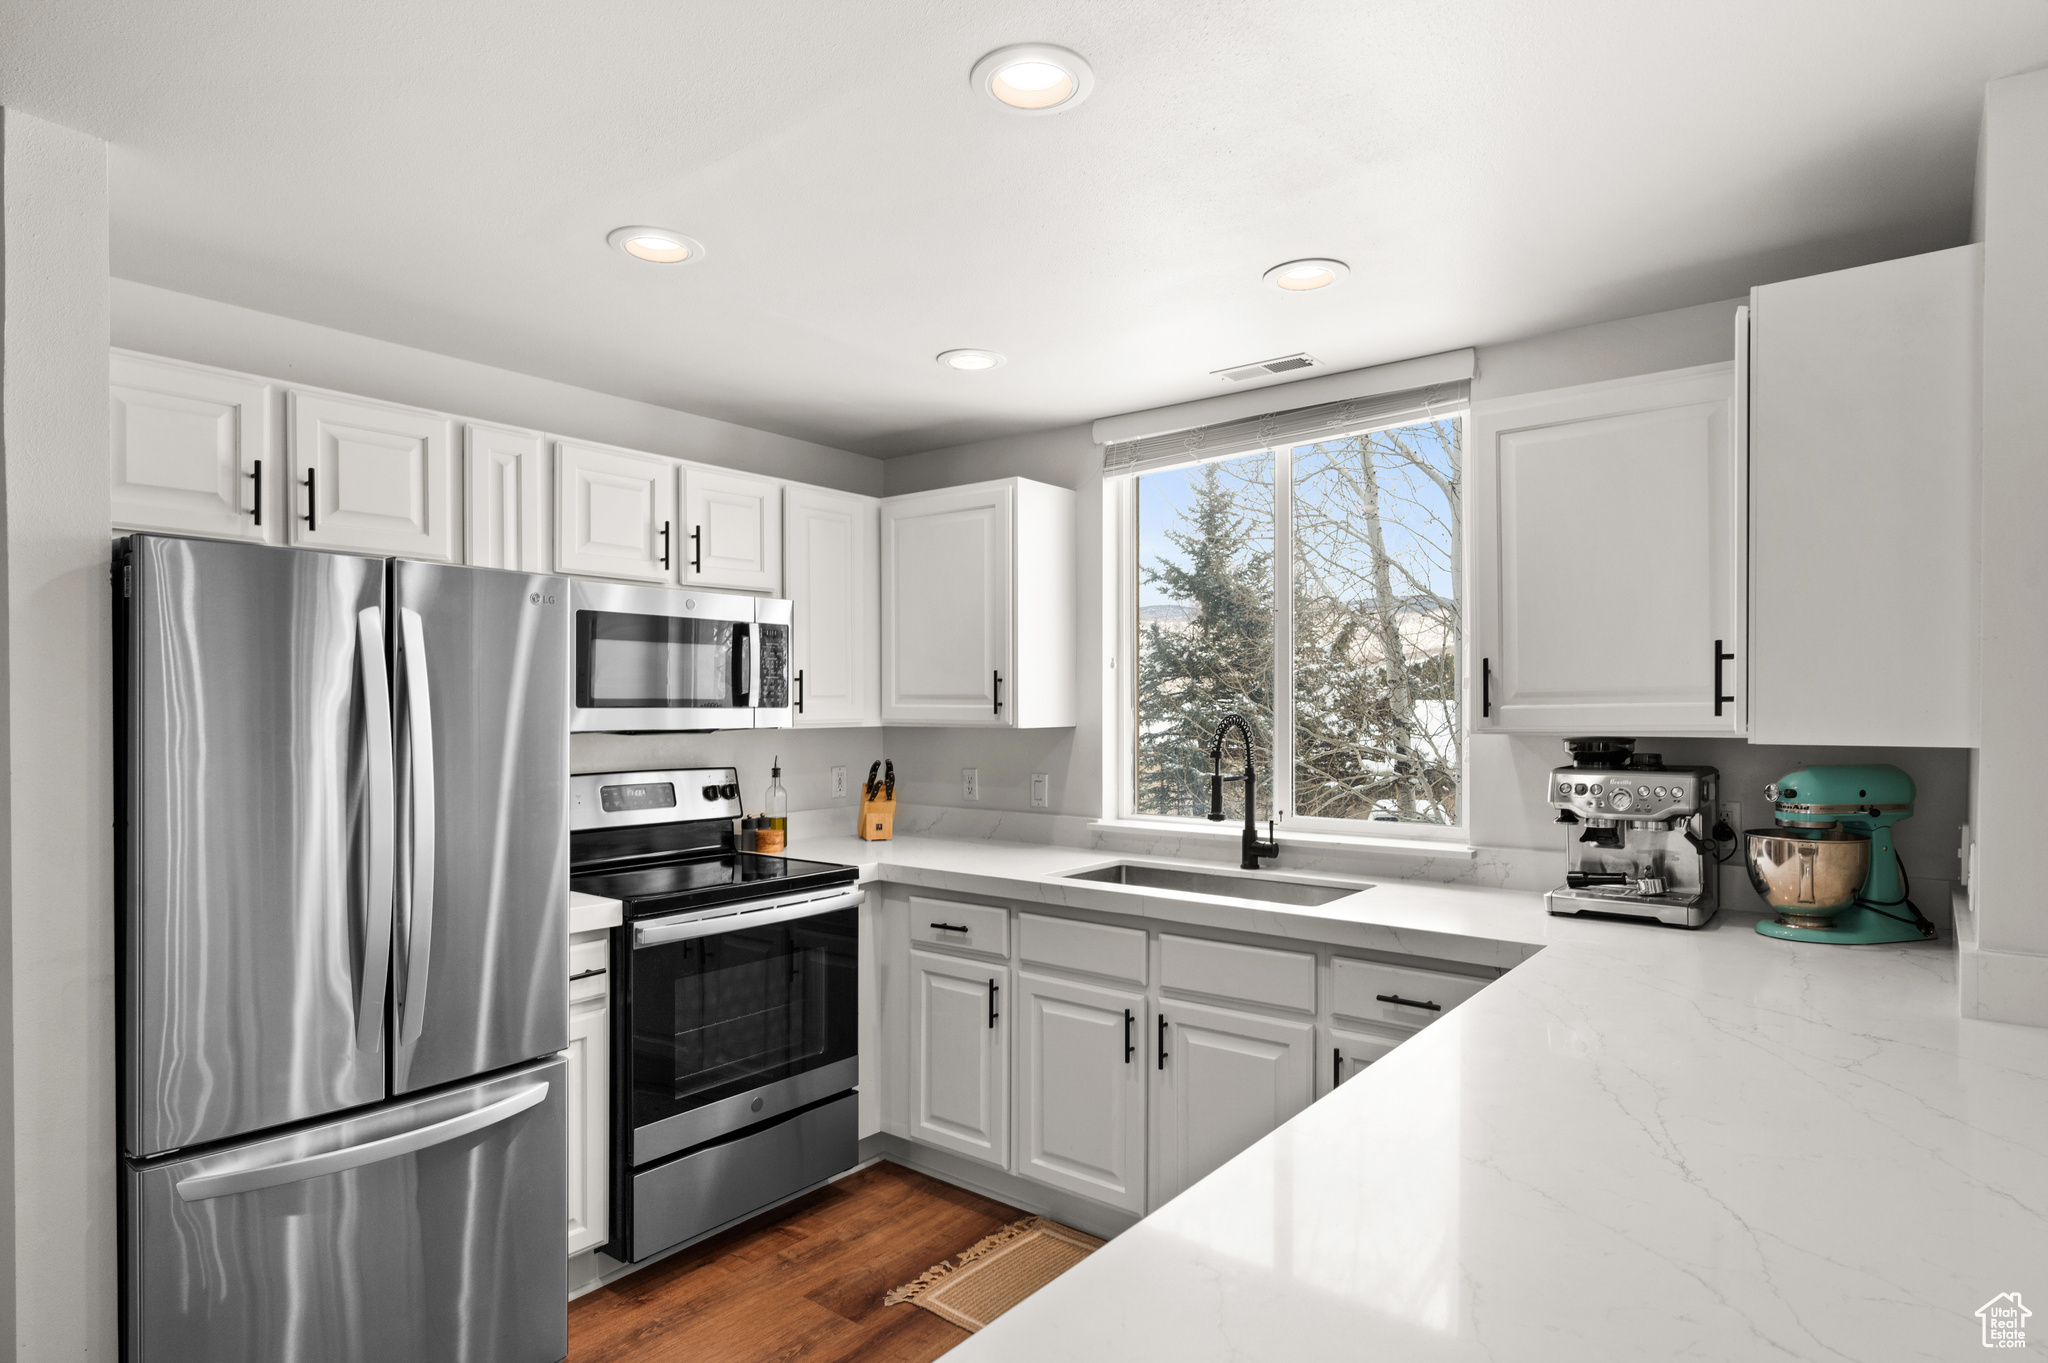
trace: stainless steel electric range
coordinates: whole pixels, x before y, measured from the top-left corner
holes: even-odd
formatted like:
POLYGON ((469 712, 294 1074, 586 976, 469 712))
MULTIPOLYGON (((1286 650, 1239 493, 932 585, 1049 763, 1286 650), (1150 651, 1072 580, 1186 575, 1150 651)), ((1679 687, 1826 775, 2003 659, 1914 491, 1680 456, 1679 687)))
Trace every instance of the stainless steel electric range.
POLYGON ((737 851, 732 824, 743 813, 734 768, 713 768, 581 775, 571 782, 571 884, 573 889, 622 901, 624 918, 612 939, 613 1171, 610 1256, 628 1263, 698 1239, 850 1168, 857 1162, 857 871, 854 867, 737 851))

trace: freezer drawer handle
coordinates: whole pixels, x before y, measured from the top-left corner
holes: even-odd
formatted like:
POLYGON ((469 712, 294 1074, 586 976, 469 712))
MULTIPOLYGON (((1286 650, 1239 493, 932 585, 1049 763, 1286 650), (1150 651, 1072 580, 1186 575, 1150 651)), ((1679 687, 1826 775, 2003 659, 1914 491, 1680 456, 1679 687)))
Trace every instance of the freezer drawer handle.
POLYGON ((382 608, 371 605, 358 612, 358 661, 365 716, 364 748, 368 775, 367 810, 369 865, 364 891, 363 925, 365 950, 357 1004, 357 1043, 359 1050, 374 1051, 379 1047, 391 946, 391 924, 393 908, 394 802, 393 744, 382 608))
POLYGON ((433 930, 436 857, 436 789, 429 681, 421 616, 409 607, 399 609, 409 776, 411 892, 407 927, 404 990, 400 998, 400 1044, 409 1046, 417 1042, 423 1030, 433 930))
POLYGON ((486 1106, 403 1133, 320 1154, 291 1158, 252 1168, 222 1170, 190 1176, 174 1185, 181 1199, 191 1202, 257 1191, 377 1163, 449 1142, 503 1121, 544 1101, 550 1089, 549 1081, 541 1080, 486 1106))

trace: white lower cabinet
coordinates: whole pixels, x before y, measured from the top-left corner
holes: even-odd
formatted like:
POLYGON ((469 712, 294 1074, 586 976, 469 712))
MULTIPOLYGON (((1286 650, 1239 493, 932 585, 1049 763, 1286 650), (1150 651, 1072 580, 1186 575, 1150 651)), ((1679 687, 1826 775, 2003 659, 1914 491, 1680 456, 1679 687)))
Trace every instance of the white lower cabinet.
POLYGON ((1406 1035, 1380 1035, 1340 1028, 1329 1028, 1324 1034, 1324 1043, 1319 1050, 1317 1093, 1319 1097, 1332 1091, 1389 1053, 1405 1039, 1406 1035))
POLYGON ((567 1252, 571 1255, 605 1244, 609 1237, 608 1210, 609 1156, 609 1008, 608 943, 604 933, 578 935, 592 940, 572 940, 567 1064, 566 1068, 567 1252))
POLYGON ((1140 1215, 1145 1211, 1146 999, 1142 994, 1019 971, 1017 978, 1017 1173, 1140 1215))
POLYGON ((1009 1159, 1009 998, 1007 966, 954 959, 920 951, 910 952, 912 1002, 910 1030, 913 1137, 1005 1169, 1009 1159))
POLYGON ((1163 1204, 1305 1108, 1315 1097, 1313 1024, 1165 1000, 1155 1020, 1151 1155, 1154 1207, 1163 1204))

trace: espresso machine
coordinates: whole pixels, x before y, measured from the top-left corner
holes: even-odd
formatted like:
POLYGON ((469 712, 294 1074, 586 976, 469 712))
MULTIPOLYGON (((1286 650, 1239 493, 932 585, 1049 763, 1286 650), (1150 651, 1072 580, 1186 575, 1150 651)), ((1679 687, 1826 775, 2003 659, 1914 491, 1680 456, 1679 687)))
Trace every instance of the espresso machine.
POLYGON ((1550 772, 1549 800, 1566 832, 1566 885, 1546 894, 1546 909, 1557 915, 1593 913, 1643 918, 1692 929, 1706 924, 1718 910, 1715 815, 1719 773, 1712 767, 1665 767, 1659 754, 1634 752, 1634 739, 1605 737, 1566 740, 1571 763, 1550 772))

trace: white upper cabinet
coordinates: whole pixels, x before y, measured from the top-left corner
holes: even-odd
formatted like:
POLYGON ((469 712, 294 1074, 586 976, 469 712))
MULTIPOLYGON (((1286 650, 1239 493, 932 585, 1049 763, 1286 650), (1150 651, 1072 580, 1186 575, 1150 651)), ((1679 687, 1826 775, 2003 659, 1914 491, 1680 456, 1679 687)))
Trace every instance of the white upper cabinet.
POLYGON ((554 571, 665 584, 674 581, 676 560, 675 513, 679 465, 659 456, 564 440, 555 441, 557 541, 554 571))
POLYGON ((880 725, 879 560, 879 498, 791 484, 784 491, 784 587, 793 604, 792 681, 798 726, 880 725))
POLYGON ((885 499, 882 509, 882 717, 887 723, 1027 727, 1068 727, 1076 722, 1076 621, 1074 493, 1018 478, 885 499))
POLYGON ((1974 245, 1754 289, 1749 316, 1749 444, 1752 570, 1750 739, 1760 743, 1977 747, 1980 361, 1983 247, 1974 245))
POLYGON ((772 479, 695 466, 683 467, 684 513, 677 546, 682 584, 782 594, 782 484, 772 479))
POLYGON ((454 421, 445 415, 326 393, 291 390, 287 392, 287 425, 291 440, 290 537, 293 544, 451 562, 458 561, 454 421))
POLYGON ((1720 364, 1479 403, 1472 414, 1473 642, 1468 710, 1479 731, 1546 733, 1740 734, 1746 706, 1743 556, 1745 492, 1734 413, 1733 365, 1720 364))
POLYGON ((1305 1108, 1314 1099, 1314 1029, 1310 1023, 1268 1018, 1201 1005, 1164 1001, 1154 1026, 1153 1208, 1163 1204, 1305 1108))
POLYGON ((224 371, 115 350, 110 357, 110 446, 113 519, 117 527, 277 543, 282 539, 281 488, 290 475, 273 451, 273 389, 261 380, 224 371))
POLYGON ((465 561, 471 565, 533 572, 546 570, 545 510, 542 505, 543 478, 541 468, 543 437, 535 432, 470 423, 464 427, 466 508, 465 561))

